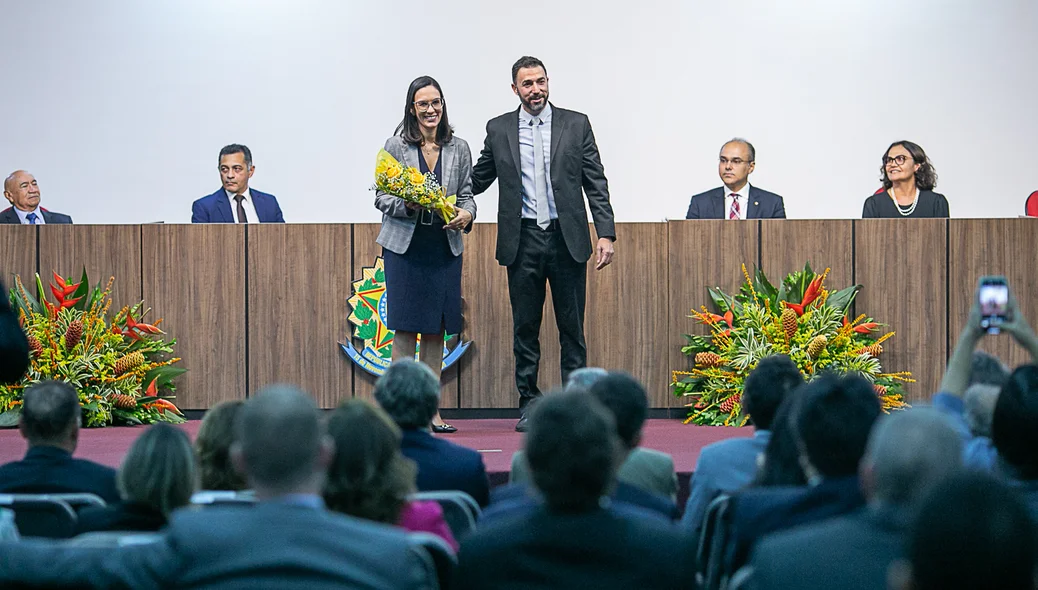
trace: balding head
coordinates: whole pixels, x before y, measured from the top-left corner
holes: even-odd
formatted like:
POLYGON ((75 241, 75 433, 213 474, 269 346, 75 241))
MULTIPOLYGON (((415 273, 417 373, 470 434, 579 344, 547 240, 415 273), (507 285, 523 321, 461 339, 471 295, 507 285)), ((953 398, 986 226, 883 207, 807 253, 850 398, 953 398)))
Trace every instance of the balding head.
POLYGON ((18 170, 9 174, 4 183, 4 196, 15 208, 27 212, 36 211, 40 201, 40 194, 35 177, 24 170, 18 170))
POLYGON ((877 422, 870 436, 861 468, 861 476, 870 501, 905 506, 911 506, 927 493, 931 487, 962 466, 962 441, 945 415, 931 408, 917 408, 886 416, 877 422))
POLYGON ((67 383, 55 381, 43 381, 25 389, 19 427, 22 435, 31 446, 52 446, 64 449, 71 453, 76 447, 81 417, 81 408, 76 390, 67 383))
POLYGON ((319 493, 332 452, 332 444, 326 435, 316 404, 307 394, 295 387, 284 385, 266 387, 247 401, 241 409, 235 426, 235 442, 232 448, 232 458, 236 466, 261 498, 295 493, 312 494, 319 493))

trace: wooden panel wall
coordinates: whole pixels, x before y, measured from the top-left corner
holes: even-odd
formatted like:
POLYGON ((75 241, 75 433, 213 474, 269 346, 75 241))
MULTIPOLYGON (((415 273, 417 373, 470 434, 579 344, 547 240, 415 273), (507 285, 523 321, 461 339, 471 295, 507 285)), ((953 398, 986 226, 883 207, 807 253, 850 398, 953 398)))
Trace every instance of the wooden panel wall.
MULTIPOLYGON (((956 343, 975 298, 979 278, 986 275, 1004 275, 1024 317, 1034 326, 1038 324, 1038 276, 1032 251, 1038 240, 1038 218, 1019 218, 1015 219, 980 219, 966 220, 954 219, 949 221, 949 239, 948 296, 949 356, 956 343)), ((1019 346, 1009 334, 1003 333, 983 338, 979 348, 996 355, 1011 367, 1032 362, 1026 350, 1019 346)))
POLYGON ((353 394, 353 364, 342 352, 337 342, 348 339, 351 331, 347 301, 351 294, 352 233, 349 225, 271 225, 248 225, 247 232, 248 258, 248 361, 249 385, 251 392, 275 382, 296 384, 313 395, 321 407, 332 408, 353 394))
POLYGON ((183 360, 181 365, 190 371, 178 379, 177 404, 184 409, 204 409, 224 400, 245 398, 247 389, 246 363, 245 230, 240 225, 213 224, 209 225, 147 225, 142 227, 142 257, 153 271, 143 273, 143 294, 145 303, 154 308, 155 318, 166 318, 163 326, 171 336, 177 338, 177 353, 183 360))
POLYGON ((857 299, 857 312, 868 314, 897 332, 895 336, 883 344, 884 352, 881 358, 884 369, 889 372, 910 370, 918 382, 906 386, 907 398, 916 402, 927 400, 938 386, 946 364, 947 318, 946 290, 947 286, 947 219, 902 220, 898 219, 856 221, 855 280, 864 286, 857 299))
POLYGON ((821 274, 826 268, 832 269, 825 283, 831 289, 841 289, 854 284, 853 269, 853 222, 849 220, 761 220, 761 267, 772 282, 777 288, 782 278, 792 272, 802 270, 806 261, 810 262, 813 270, 821 274))
MULTIPOLYGON (((53 271, 78 281, 85 267, 92 286, 100 282, 103 287, 111 277, 115 278, 111 294, 113 312, 141 301, 142 274, 141 237, 142 225, 44 225, 39 227, 40 237, 40 273, 45 282, 51 280, 53 271)), ((143 272, 160 272, 150 260, 143 272)), ((158 318, 149 316, 153 320, 158 318)))
POLYGON ((37 270, 37 227, 13 224, 0 226, 4 229, 0 233, 0 276, 6 289, 12 289, 15 284, 14 276, 20 276, 25 287, 32 296, 37 296, 34 276, 37 270))
MULTIPOLYGON (((734 222, 723 220, 690 220, 668 222, 669 289, 667 297, 668 355, 660 359, 666 362, 667 378, 669 382, 670 370, 688 370, 690 361, 679 349, 686 343, 683 334, 707 334, 706 328, 688 317, 691 309, 702 306, 712 309, 707 287, 719 287, 730 293, 737 289, 744 281, 740 265, 746 264, 748 269, 758 263, 759 221, 749 220, 734 222)), ((671 406, 679 407, 685 405, 682 399, 670 396, 671 406)))

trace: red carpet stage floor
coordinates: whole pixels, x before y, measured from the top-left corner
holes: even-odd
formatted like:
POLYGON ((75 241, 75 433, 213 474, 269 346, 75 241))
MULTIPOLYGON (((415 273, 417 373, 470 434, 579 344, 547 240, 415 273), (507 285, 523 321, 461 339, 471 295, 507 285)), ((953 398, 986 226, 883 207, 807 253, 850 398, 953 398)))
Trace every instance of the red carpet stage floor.
MULTIPOLYGON (((665 419, 647 420, 643 436, 643 446, 669 453, 674 459, 680 484, 679 502, 687 496, 688 479, 703 446, 728 438, 752 436, 752 428, 733 428, 684 425, 679 420, 665 419)), ((482 419, 478 420, 455 420, 451 423, 458 427, 458 432, 440 436, 458 444, 477 450, 482 454, 493 485, 506 484, 512 455, 522 445, 522 435, 514 431, 515 419, 482 419)), ((112 427, 97 429, 83 429, 75 456, 116 467, 135 438, 143 431, 143 427, 112 427)), ((17 429, 0 430, 0 464, 19 459, 25 454, 26 446, 17 429)), ((193 439, 201 422, 193 419, 181 426, 193 439)))

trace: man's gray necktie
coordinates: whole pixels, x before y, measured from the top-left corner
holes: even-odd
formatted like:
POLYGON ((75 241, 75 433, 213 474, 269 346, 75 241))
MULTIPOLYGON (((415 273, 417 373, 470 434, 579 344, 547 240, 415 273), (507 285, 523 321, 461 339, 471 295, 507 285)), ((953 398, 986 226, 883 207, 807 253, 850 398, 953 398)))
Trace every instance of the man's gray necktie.
POLYGON ((543 141, 540 127, 542 122, 538 116, 531 120, 533 139, 533 150, 535 170, 535 189, 537 224, 542 230, 546 230, 550 223, 550 213, 548 201, 543 145, 543 141))

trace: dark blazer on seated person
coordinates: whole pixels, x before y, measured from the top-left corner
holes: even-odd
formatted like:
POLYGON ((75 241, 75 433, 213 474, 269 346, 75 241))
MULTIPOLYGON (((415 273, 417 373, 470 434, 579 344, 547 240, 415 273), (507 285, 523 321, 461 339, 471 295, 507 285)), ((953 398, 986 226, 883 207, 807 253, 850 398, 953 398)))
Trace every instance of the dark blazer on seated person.
POLYGON ((404 530, 331 512, 321 507, 283 498, 260 502, 249 507, 226 507, 184 508, 174 512, 159 541, 127 551, 78 548, 30 539, 0 544, 0 587, 6 588, 21 583, 36 587, 203 588, 208 590, 282 588, 330 589, 334 588, 395 589, 428 588, 435 576, 420 549, 410 542, 404 530))
MULTIPOLYGON (((677 520, 679 514, 676 504, 668 498, 649 492, 634 485, 623 481, 618 481, 610 497, 615 503, 627 504, 640 507, 658 514, 669 520, 677 520)), ((491 505, 484 513, 482 518, 490 518, 499 506, 502 512, 524 505, 532 506, 540 503, 535 490, 530 485, 522 483, 512 483, 502 486, 495 487, 491 494, 491 505)))
POLYGON ((489 482, 484 463, 478 452, 435 437, 427 431, 416 429, 404 429, 401 447, 402 454, 416 463, 418 468, 417 487, 419 491, 459 490, 467 493, 474 498, 481 507, 486 506, 489 502, 489 482))
POLYGON ((82 509, 77 514, 77 520, 76 535, 88 532, 117 531, 155 532, 167 525, 167 519, 159 510, 150 505, 143 503, 123 501, 103 507, 95 506, 82 509))
POLYGON ((116 473, 114 469, 87 460, 75 458, 64 449, 48 446, 37 446, 29 449, 22 460, 8 463, 0 467, 0 493, 24 493, 29 494, 60 493, 91 493, 100 497, 107 503, 114 503, 120 500, 115 481, 116 473))
MULTIPOLYGON (((236 218, 231 208, 230 201, 225 190, 221 187, 214 193, 194 201, 192 208, 192 223, 235 223, 236 218)), ((273 195, 261 192, 250 187, 248 191, 260 222, 269 223, 285 223, 283 215, 276 199, 273 195)))
MULTIPOLYGON (((786 218, 783 199, 780 195, 750 185, 748 195, 749 204, 745 219, 766 219, 770 218, 781 219, 786 218)), ((725 203, 726 187, 722 186, 693 196, 686 214, 686 219, 726 219, 725 203)))
POLYGON ((661 519, 632 514, 630 510, 645 512, 633 507, 623 510, 614 505, 578 513, 557 513, 539 505, 514 517, 483 523, 463 540, 453 587, 460 589, 524 590, 558 588, 630 589, 670 589, 694 587, 694 540, 677 527, 661 519))
POLYGON ((950 218, 948 201, 944 195, 926 190, 919 190, 915 208, 910 215, 901 215, 898 211, 898 207, 885 189, 865 199, 862 218, 950 218))
MULTIPOLYGON (((72 224, 73 222, 71 217, 67 215, 50 211, 42 207, 38 208, 43 216, 43 220, 45 224, 72 224)), ((9 207, 0 212, 0 224, 22 224, 21 220, 13 207, 9 207)))

